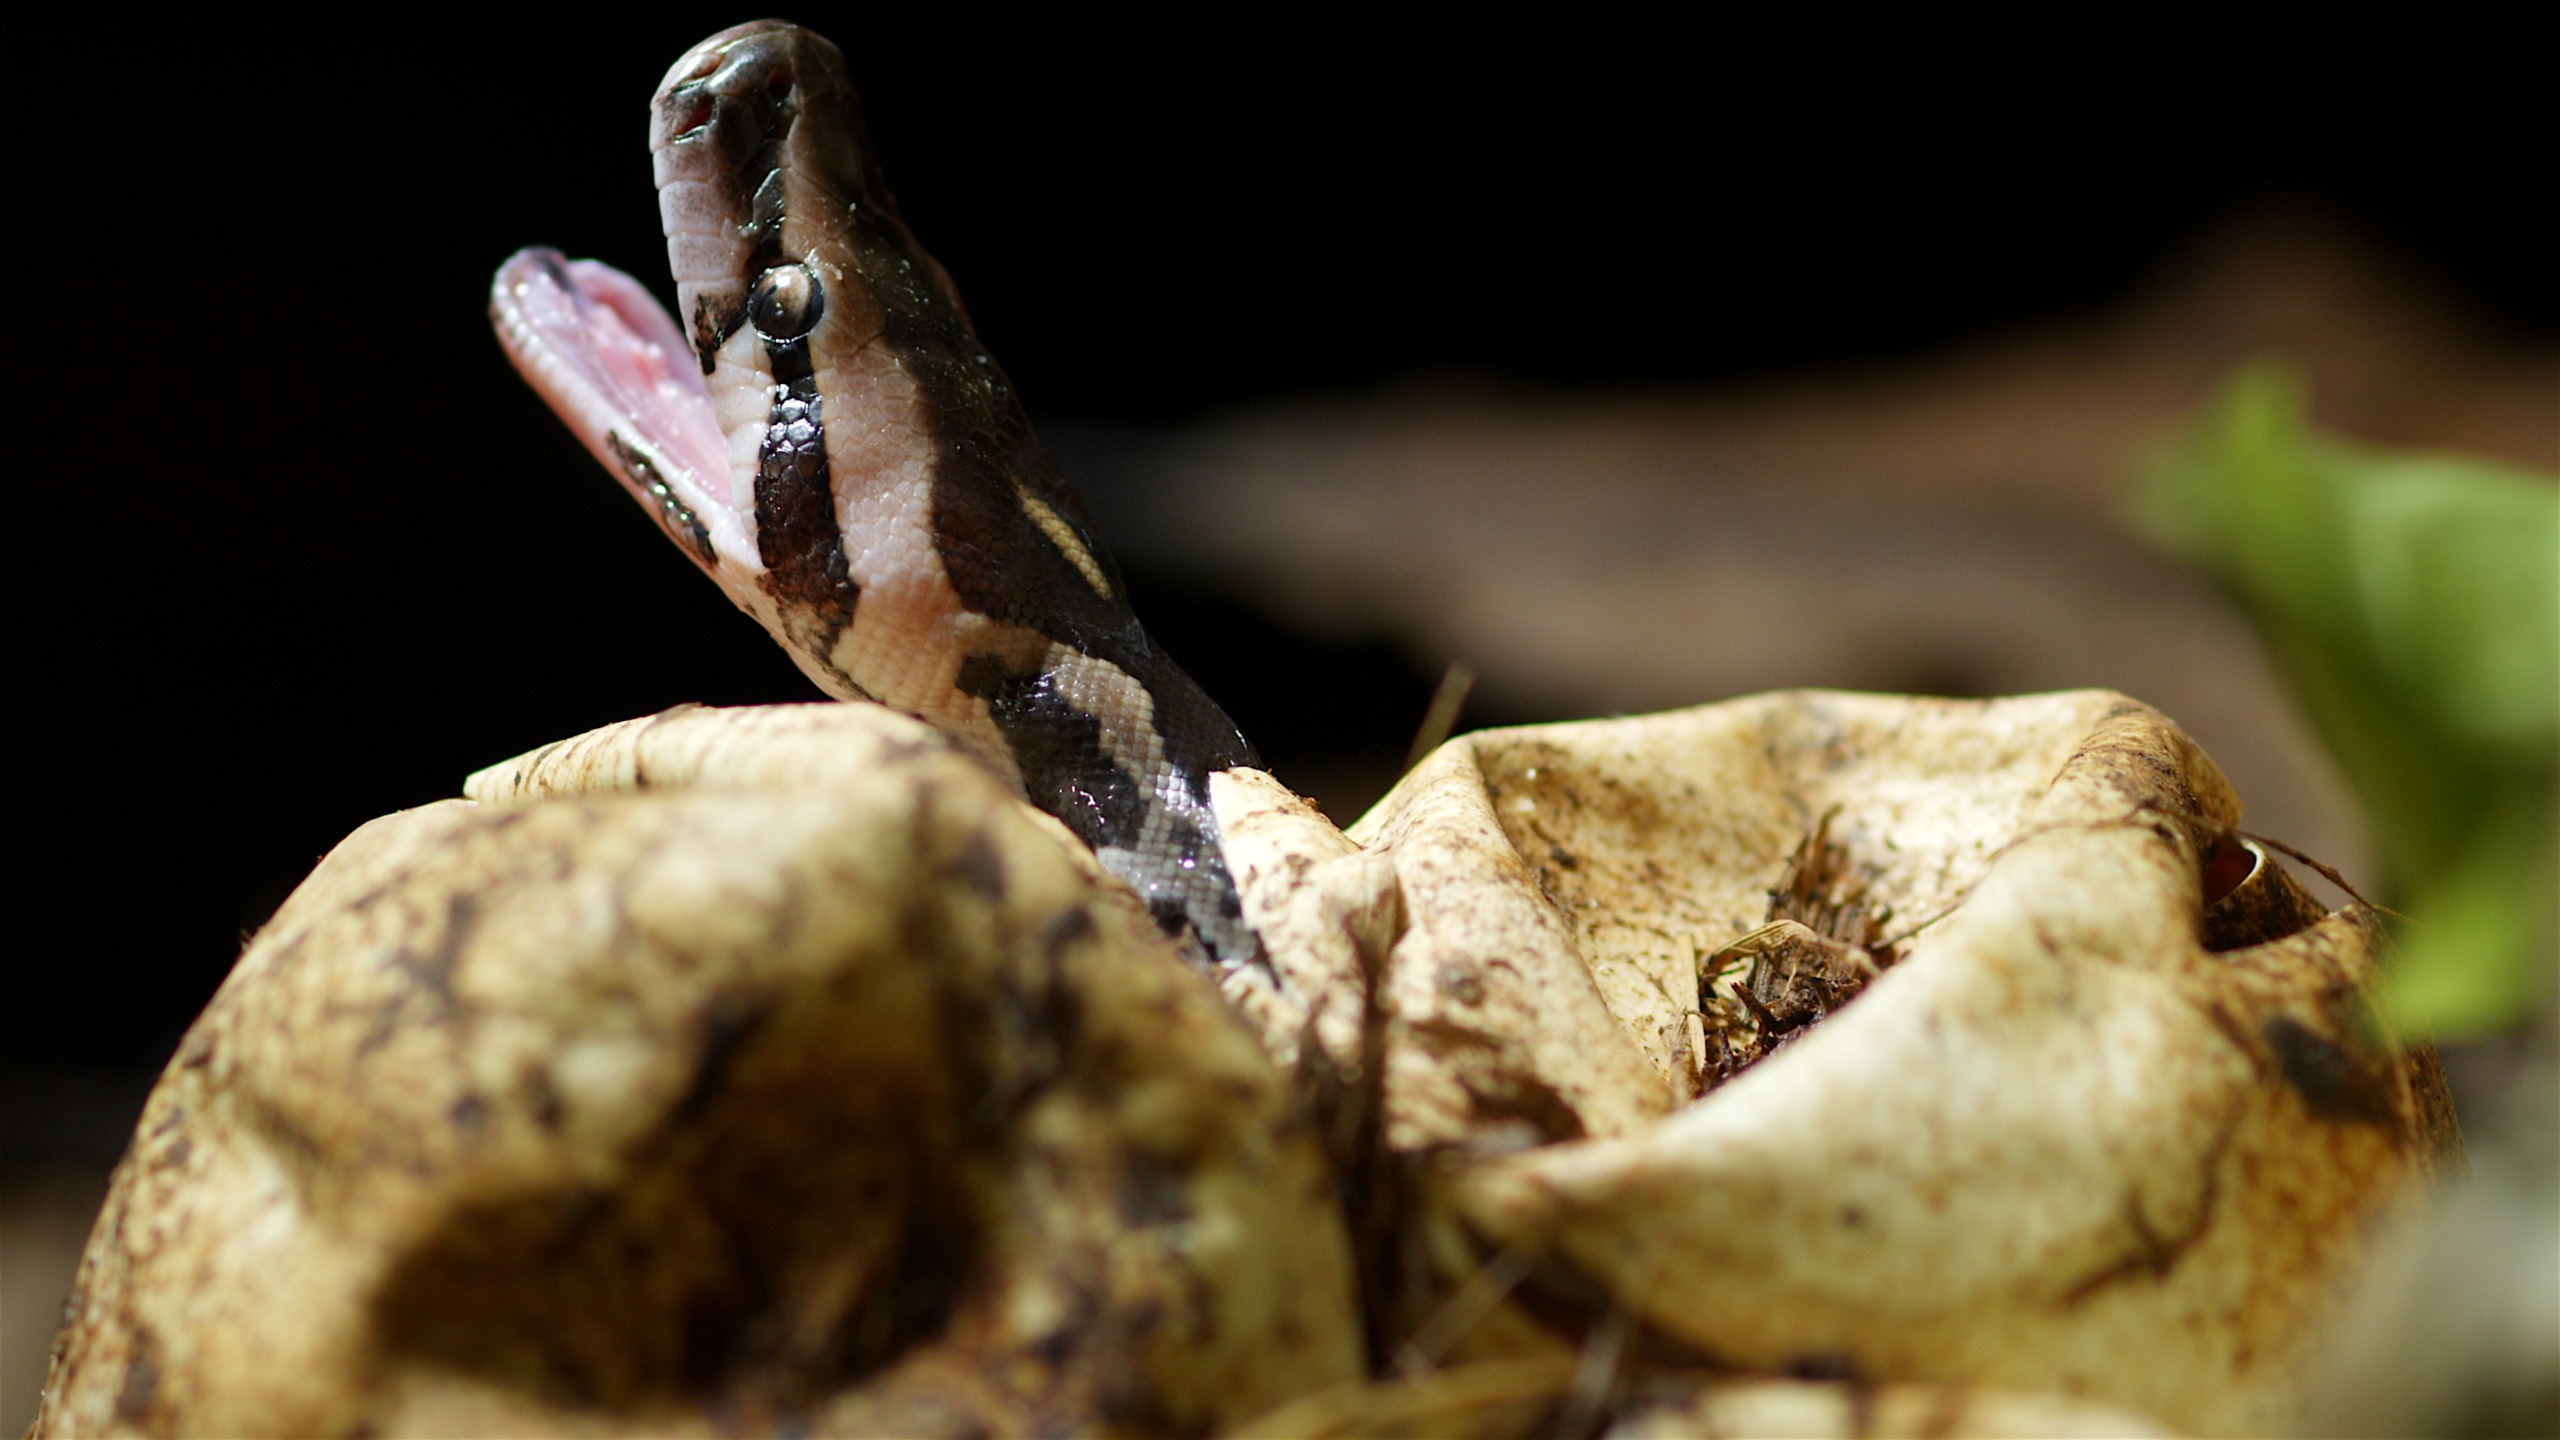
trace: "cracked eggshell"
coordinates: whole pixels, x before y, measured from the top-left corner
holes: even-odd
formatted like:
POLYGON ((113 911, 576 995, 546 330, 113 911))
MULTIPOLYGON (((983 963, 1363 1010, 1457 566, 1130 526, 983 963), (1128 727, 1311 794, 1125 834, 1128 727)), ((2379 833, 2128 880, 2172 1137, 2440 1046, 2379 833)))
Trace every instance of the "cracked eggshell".
MULTIPOLYGON (((1390 1143, 1440 1155, 1411 1231, 1445 1288, 1403 1320, 1453 1359, 1551 1356, 1612 1310, 1714 1367, 2063 1393, 2201 1431, 2270 1431, 2296 1413, 2309 1348, 2375 1222, 2456 1142, 2431 1055, 2393 1051, 2364 1007, 2379 931, 2362 907, 2328 915, 2264 857, 2234 893, 2208 908, 2204 861, 2240 815, 2238 798, 2189 738, 2153 710, 2106 691, 1958 702, 1800 691, 1630 720, 1483 732, 1447 745, 1341 839, 1296 835, 1272 798, 1222 790, 1249 851, 1238 865, 1248 915, 1304 938, 1343 931, 1317 878, 1386 863, 1400 921, 1384 954, 1390 1143), (1695 1018, 1706 960, 1763 921, 1792 851, 1825 828, 1896 962, 1839 1011, 1715 1089, 1695 1018), (1489 1267, 1524 1277, 1502 1306, 1463 1300, 1489 1267), (1444 1318, 1465 1302, 1486 1318, 1455 1338, 1444 1318)), ((1274 1017, 1338 1006, 1349 948, 1335 942, 1328 986, 1271 1004, 1274 1017)))
POLYGON ((1671 1109, 1679 1097, 1613 1017, 1571 935, 1490 811, 1479 777, 1460 743, 1435 753, 1395 793, 1404 800, 1379 833, 1339 832, 1303 801, 1253 772, 1227 772, 1211 780, 1224 845, 1247 917, 1274 958, 1272 984, 1250 974, 1228 977, 1228 997, 1261 1029, 1266 1047, 1289 1057, 1312 1034, 1341 1068, 1357 1068, 1365 968, 1376 971, 1387 1025, 1386 1116, 1390 1145, 1399 1150, 1638 1133, 1671 1109))
POLYGON ((1278 1071, 1121 888, 1101 882, 1085 850, 918 723, 863 705, 684 711, 593 732, 473 778, 472 796, 372 821, 334 850, 254 940, 154 1091, 87 1251, 34 1433, 578 1433, 1208 1431, 1359 1371, 1351 1268, 1326 1165, 1278 1071))

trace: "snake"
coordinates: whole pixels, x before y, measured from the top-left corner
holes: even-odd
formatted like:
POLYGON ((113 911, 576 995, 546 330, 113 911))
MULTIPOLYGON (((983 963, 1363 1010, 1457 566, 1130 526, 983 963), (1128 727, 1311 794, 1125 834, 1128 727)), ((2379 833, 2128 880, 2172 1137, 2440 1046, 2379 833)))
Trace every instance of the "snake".
POLYGON ((1012 383, 978 338, 952 279, 915 239, 883 181, 842 52, 820 35, 766 20, 720 31, 673 65, 650 103, 650 150, 678 308, 671 316, 642 283, 607 265, 532 247, 507 259, 491 286, 492 325, 518 372, 683 551, 831 697, 884 704, 928 721, 1081 839, 1197 963, 1219 968, 1262 962, 1220 845, 1208 777, 1259 758, 1230 717, 1150 639, 1078 498, 1036 436, 1012 383))

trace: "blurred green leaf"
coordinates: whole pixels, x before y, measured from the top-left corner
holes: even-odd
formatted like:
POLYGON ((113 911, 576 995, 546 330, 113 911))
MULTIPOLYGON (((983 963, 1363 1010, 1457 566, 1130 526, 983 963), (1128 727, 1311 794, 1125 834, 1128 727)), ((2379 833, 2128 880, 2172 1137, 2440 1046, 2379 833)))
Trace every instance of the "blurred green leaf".
POLYGON ((2367 809, 2388 874, 2386 896, 2407 915, 2383 1004, 2403 1028, 2448 1036, 2491 1030, 2519 1019, 2551 978, 2560 906, 2560 484, 2553 477, 2459 456, 2379 452, 2310 430, 2299 385, 2279 366, 2247 369, 2210 404, 2186 438, 2152 465, 2136 497, 2137 517, 2157 539, 2213 572, 2247 607, 2303 706, 2367 809))

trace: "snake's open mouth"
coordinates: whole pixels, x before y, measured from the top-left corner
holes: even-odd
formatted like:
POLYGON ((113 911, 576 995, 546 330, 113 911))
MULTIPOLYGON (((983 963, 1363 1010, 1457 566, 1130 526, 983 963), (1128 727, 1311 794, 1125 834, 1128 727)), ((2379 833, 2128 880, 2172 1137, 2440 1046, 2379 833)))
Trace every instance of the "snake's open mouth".
POLYGON ((496 274, 491 297, 491 317, 516 368, 570 425, 584 444, 657 518, 670 536, 727 587, 762 570, 750 524, 753 497, 738 498, 708 389, 681 330, 640 283, 599 261, 568 260, 548 248, 528 248, 511 257, 496 274))

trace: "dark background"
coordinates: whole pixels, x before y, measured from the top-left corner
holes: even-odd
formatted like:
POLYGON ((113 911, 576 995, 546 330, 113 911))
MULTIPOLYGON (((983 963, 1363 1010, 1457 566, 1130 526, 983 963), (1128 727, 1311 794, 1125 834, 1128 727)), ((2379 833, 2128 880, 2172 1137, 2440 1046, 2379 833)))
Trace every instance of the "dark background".
MULTIPOLYGON (((524 17, 499 26, 351 20, 329 29, 131 22, 33 36, 11 132, 19 434, 38 437, 16 478, 19 545, 37 558, 18 624, 23 924, 7 976, 6 1076, 157 1065, 255 927, 325 849, 367 817, 452 794, 469 770, 584 728, 678 704, 811 698, 799 675, 679 557, 511 375, 482 318, 488 273, 516 246, 543 242, 663 279, 645 145, 645 103, 663 68, 728 15, 665 26, 524 17)), ((2329 208, 2520 336, 2554 331, 2547 87, 2518 34, 2396 34, 2363 43, 2188 33, 2127 36, 1804 34, 1446 33, 1391 39, 1336 22, 1268 26, 1241 39, 1147 29, 1002 30, 981 13, 903 28, 808 12, 847 48, 892 185, 1039 417, 1161 426, 1286 394, 1347 393, 1446 371, 1573 388, 1702 382, 1903 357, 2119 295, 2198 230, 2250 203, 2287 196, 2329 208)), ((1287 773, 1293 757, 1352 746, 1403 750, 1439 657, 1334 653, 1270 629, 1245 598, 1153 589, 1133 574, 1140 611, 1287 773), (1233 634, 1285 653, 1289 683, 1247 683, 1233 634)))

